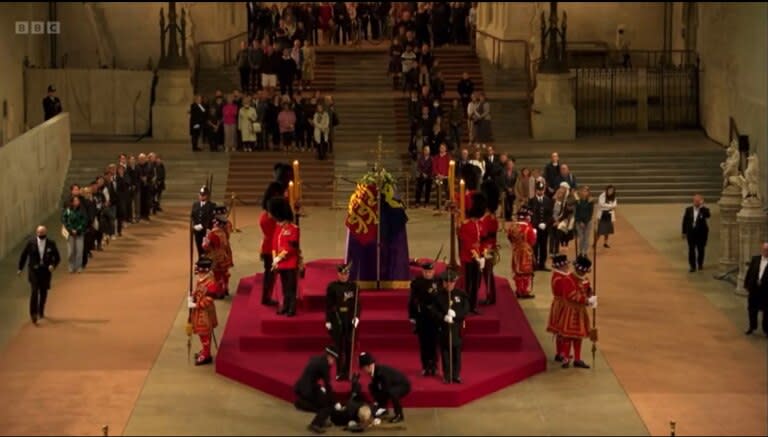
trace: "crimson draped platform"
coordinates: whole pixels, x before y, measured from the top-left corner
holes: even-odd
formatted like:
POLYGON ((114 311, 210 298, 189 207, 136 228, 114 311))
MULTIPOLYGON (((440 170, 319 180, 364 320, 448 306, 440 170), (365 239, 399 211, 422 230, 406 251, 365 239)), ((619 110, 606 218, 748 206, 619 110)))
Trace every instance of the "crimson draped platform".
MULTIPOLYGON (((467 318, 463 354, 462 384, 444 385, 439 377, 421 377, 417 339, 407 318, 408 290, 361 291, 361 320, 358 331, 360 348, 354 352, 371 352, 379 362, 398 368, 410 378, 413 390, 403 403, 409 407, 457 407, 494 392, 545 370, 546 358, 506 279, 496 276, 497 304, 491 307, 481 307, 482 315, 467 318)), ((335 266, 340 260, 325 259, 307 263, 305 279, 300 281, 300 303, 297 316, 292 318, 276 315, 274 308, 261 305, 262 273, 241 279, 235 296, 216 359, 216 371, 220 374, 285 400, 294 401, 293 386, 311 355, 321 354, 324 346, 332 342, 325 326, 325 291, 327 284, 336 278, 335 266)), ((343 396, 350 389, 347 383, 336 383, 333 388, 343 396)), ((367 387, 368 376, 363 376, 360 381, 367 387)), ((445 265, 437 265, 438 274, 445 265)), ((278 282, 276 295, 280 295, 278 282)))

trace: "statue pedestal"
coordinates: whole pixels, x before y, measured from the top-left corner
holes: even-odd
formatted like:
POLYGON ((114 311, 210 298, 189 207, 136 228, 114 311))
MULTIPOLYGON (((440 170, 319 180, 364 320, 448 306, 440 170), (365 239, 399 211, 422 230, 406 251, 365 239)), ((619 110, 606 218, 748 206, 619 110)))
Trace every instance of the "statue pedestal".
POLYGON ((189 137, 189 117, 188 113, 189 107, 193 101, 193 91, 191 83, 191 72, 187 69, 181 70, 159 70, 155 103, 152 108, 152 135, 154 139, 163 140, 186 141, 189 137))
POLYGON ((743 285, 749 263, 752 257, 760 252, 760 248, 765 237, 766 227, 768 224, 768 218, 763 210, 761 202, 754 198, 749 198, 742 201, 741 210, 737 213, 737 218, 739 234, 739 257, 738 261, 739 273, 735 292, 739 295, 746 296, 747 292, 743 287, 743 285))
POLYGON ((718 203, 720 210, 720 233, 721 243, 720 247, 721 255, 719 262, 719 275, 725 275, 738 267, 739 255, 740 250, 739 241, 739 225, 737 222, 737 214, 741 208, 741 202, 742 198, 740 189, 736 186, 730 185, 723 190, 720 201, 718 203))
POLYGON ((575 139, 576 131, 576 115, 573 101, 571 81, 574 77, 574 73, 538 73, 536 77, 537 84, 534 94, 534 103, 532 109, 532 132, 534 140, 560 140, 567 141, 575 139))

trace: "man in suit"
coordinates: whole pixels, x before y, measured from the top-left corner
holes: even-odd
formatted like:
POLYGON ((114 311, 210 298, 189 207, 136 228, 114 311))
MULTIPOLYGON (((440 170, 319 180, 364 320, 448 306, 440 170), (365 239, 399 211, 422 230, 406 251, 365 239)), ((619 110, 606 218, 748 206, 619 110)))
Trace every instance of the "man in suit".
POLYGON ((531 223, 535 226, 537 233, 537 240, 534 249, 534 255, 536 270, 544 271, 548 271, 545 265, 547 254, 548 227, 552 226, 554 203, 550 197, 545 196, 545 188, 543 183, 537 183, 534 197, 529 200, 528 206, 531 213, 531 223))
MULTIPOLYGON (((315 413, 315 417, 307 428, 311 431, 319 434, 325 432, 324 426, 334 409, 334 394, 331 382, 330 369, 334 366, 339 355, 334 346, 325 347, 324 355, 312 356, 294 386, 294 392, 297 398, 294 404, 297 409, 315 413)), ((337 408, 341 410, 341 405, 337 403, 337 408)))
POLYGON ((390 423, 398 423, 404 420, 403 410, 400 401, 405 396, 411 392, 411 384, 405 375, 401 372, 391 367, 378 364, 370 353, 362 352, 359 358, 359 368, 371 376, 371 381, 369 385, 369 391, 372 397, 375 401, 374 416, 379 417, 385 415, 388 403, 391 401, 395 415, 390 419, 390 423))
POLYGON ((62 106, 59 98, 55 96, 56 91, 53 85, 49 85, 47 89, 47 96, 43 99, 44 119, 46 121, 54 117, 62 112, 62 106))
POLYGON ((568 183, 570 190, 576 189, 577 185, 575 177, 570 171, 569 167, 565 164, 560 164, 560 172, 557 187, 558 187, 564 182, 568 183))
POLYGON ((560 168, 559 155, 556 151, 551 154, 551 162, 546 165, 544 169, 543 175, 547 184, 546 195, 551 198, 560 185, 560 168))
POLYGON ((47 230, 45 226, 38 226, 36 230, 36 237, 29 240, 22 251, 18 265, 18 274, 20 276, 28 260, 28 280, 31 286, 30 307, 30 315, 33 323, 37 326, 37 320, 45 317, 45 305, 53 271, 60 264, 60 254, 54 241, 47 239, 47 230))
POLYGON ((208 230, 212 229, 213 225, 214 213, 216 207, 215 203, 209 201, 210 192, 207 186, 203 186, 200 190, 199 195, 199 200, 193 204, 191 214, 192 225, 194 233, 195 241, 199 258, 206 254, 203 248, 203 240, 208 230))
POLYGON ((205 107, 202 102, 202 95, 196 95, 193 104, 191 104, 189 112, 190 117, 189 122, 189 129, 193 150, 194 151, 201 151, 202 149, 198 147, 198 142, 207 118, 207 112, 205 107))
POLYGON ((705 251, 708 235, 708 226, 707 221, 710 217, 710 211, 704 204, 703 196, 695 194, 693 198, 693 205, 686 208, 683 216, 682 225, 682 235, 684 239, 687 239, 689 251, 688 259, 689 259, 690 272, 695 272, 703 269, 705 251))
POLYGON ((768 276, 766 276, 766 267, 768 267, 768 242, 764 242, 761 247, 761 255, 752 257, 745 278, 744 287, 748 292, 748 309, 749 327, 745 334, 750 335, 757 329, 758 313, 763 311, 762 328, 763 332, 768 336, 768 318, 766 318, 766 310, 768 310, 768 276))

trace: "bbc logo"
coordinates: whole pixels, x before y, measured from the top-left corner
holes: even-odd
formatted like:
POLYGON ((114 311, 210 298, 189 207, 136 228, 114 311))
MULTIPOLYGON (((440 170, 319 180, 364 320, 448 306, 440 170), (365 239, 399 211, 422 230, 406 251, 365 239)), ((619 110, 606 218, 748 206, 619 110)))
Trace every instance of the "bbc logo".
POLYGON ((17 35, 22 34, 31 34, 35 35, 44 34, 60 34, 60 21, 17 21, 15 24, 15 32, 17 35))

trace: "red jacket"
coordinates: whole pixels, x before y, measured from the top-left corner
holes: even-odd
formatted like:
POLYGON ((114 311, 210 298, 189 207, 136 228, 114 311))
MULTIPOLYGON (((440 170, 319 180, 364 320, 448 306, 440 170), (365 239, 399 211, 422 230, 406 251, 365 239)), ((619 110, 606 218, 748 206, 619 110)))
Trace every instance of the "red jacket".
POLYGON ((283 254, 283 259, 277 265, 278 270, 284 270, 297 269, 298 267, 300 232, 299 228, 293 223, 288 223, 276 226, 273 241, 273 258, 283 254))
POLYGON ((473 259, 482 255, 483 249, 481 240, 483 233, 483 227, 480 220, 474 220, 470 219, 465 221, 460 227, 458 233, 459 249, 460 260, 462 263, 473 262, 473 259))
POLYGON ((432 158, 432 172, 433 176, 442 176, 447 177, 448 175, 449 166, 450 158, 448 154, 443 156, 437 155, 432 158))
POLYGON ((486 213, 480 220, 483 229, 482 244, 483 251, 488 250, 495 250, 497 243, 497 236, 499 225, 498 220, 493 213, 486 213))
POLYGON ((273 239, 277 225, 276 221, 265 211, 263 211, 259 219, 259 224, 262 234, 261 254, 271 254, 273 250, 273 239))

